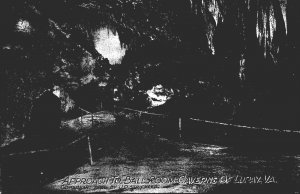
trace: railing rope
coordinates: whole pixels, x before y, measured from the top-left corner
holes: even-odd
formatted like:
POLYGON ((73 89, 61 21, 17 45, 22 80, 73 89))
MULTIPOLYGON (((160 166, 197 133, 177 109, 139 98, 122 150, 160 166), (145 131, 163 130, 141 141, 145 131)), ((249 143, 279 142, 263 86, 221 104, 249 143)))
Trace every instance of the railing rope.
MULTIPOLYGON (((9 154, 9 156, 13 156, 31 154, 43 152, 48 152, 54 150, 52 151, 63 149, 66 147, 70 146, 85 138, 87 138, 88 149, 89 151, 89 158, 91 166, 93 163, 93 156, 91 143, 90 134, 88 133, 84 135, 77 139, 64 146, 61 146, 55 149, 46 149, 34 150, 25 152, 13 153, 9 154)), ((208 123, 217 125, 230 126, 234 127, 250 129, 257 130, 261 130, 278 132, 282 132, 300 134, 300 131, 294 130, 280 129, 270 128, 266 128, 262 127, 262 128, 250 126, 235 124, 221 122, 206 120, 194 118, 187 118, 192 121, 208 123)), ((121 107, 117 107, 119 108, 132 111, 137 112, 140 114, 144 114, 148 115, 159 116, 167 117, 169 115, 163 114, 153 113, 145 111, 137 110, 131 108, 121 107)), ((182 124, 182 119, 180 116, 178 119, 178 124, 179 136, 181 139, 182 129, 183 131, 182 124)), ((85 113, 90 114, 91 114, 92 118, 92 128, 94 125, 94 113, 92 113, 80 107, 78 108, 85 113)), ((80 119, 82 127, 83 123, 82 119, 83 115, 81 115, 80 119)))
MULTIPOLYGON (((243 128, 258 130, 271 131, 278 132, 282 132, 291 133, 300 134, 300 131, 294 130, 284 129, 280 129, 261 127, 256 127, 244 125, 235 124, 220 122, 213 121, 200 119, 192 118, 187 118, 194 121, 209 123, 219 125, 236 127, 243 128)), ((145 114, 149 115, 158 116, 162 116, 166 117, 169 115, 164 114, 152 113, 144 111, 132 109, 133 108, 119 107, 120 108, 126 110, 134 111, 136 112, 145 114)), ((182 131, 182 118, 179 118, 179 131, 182 131)))
POLYGON ((207 120, 198 119, 192 118, 188 118, 191 120, 195 121, 208 123, 213 124, 227 126, 229 126, 243 128, 258 130, 272 131, 279 132, 296 133, 300 134, 300 131, 292 130, 282 129, 268 128, 260 127, 262 128, 249 126, 243 125, 233 124, 229 123, 219 122, 207 120))
POLYGON ((78 107, 80 110, 88 114, 90 114, 92 113, 80 107, 78 107))
POLYGON ((118 108, 126 110, 128 110, 136 112, 150 115, 157 116, 161 116, 165 117, 168 115, 164 114, 152 113, 145 111, 138 110, 125 107, 118 107, 118 108))
POLYGON ((50 150, 52 149, 46 149, 34 150, 25 152, 13 153, 9 154, 9 156, 13 156, 22 155, 31 154, 44 152, 55 151, 63 149, 66 147, 72 146, 72 145, 85 138, 86 138, 86 135, 84 135, 79 138, 75 140, 64 146, 61 146, 58 148, 50 150))
MULTIPOLYGON (((151 115, 155 116, 168 117, 168 115, 164 114, 152 113, 145 111, 137 110, 129 108, 123 107, 118 107, 125 110, 135 111, 133 112, 138 112, 138 113, 141 118, 141 114, 151 115)), ((178 119, 178 135, 181 140, 182 137, 182 119, 180 116, 178 119)))
MULTIPOLYGON (((93 158, 91 142, 89 133, 85 135, 84 135, 69 143, 65 145, 61 146, 57 148, 49 149, 43 149, 27 151, 23 152, 13 153, 8 154, 8 156, 15 156, 31 154, 40 153, 46 152, 55 151, 61 150, 67 147, 71 146, 76 143, 85 138, 87 138, 88 149, 89 151, 89 158, 91 166, 93 163, 93 158)), ((94 125, 94 113, 92 113, 80 107, 78 108, 85 113, 93 115, 92 116, 92 128, 94 125)), ((83 125, 83 121, 82 119, 83 115, 81 114, 80 118, 81 126, 83 125)))

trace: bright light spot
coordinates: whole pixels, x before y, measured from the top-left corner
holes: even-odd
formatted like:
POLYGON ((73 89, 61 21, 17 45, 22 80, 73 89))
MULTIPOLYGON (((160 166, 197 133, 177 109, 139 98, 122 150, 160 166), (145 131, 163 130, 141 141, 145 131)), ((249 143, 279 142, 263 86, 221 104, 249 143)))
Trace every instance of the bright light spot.
POLYGON ((218 4, 216 1, 217 0, 213 0, 209 5, 208 10, 209 8, 209 11, 212 15, 215 21, 216 26, 217 26, 219 17, 220 16, 220 12, 218 4))
POLYGON ((82 59, 81 63, 81 67, 84 72, 88 72, 91 73, 95 66, 95 64, 96 60, 90 55, 92 54, 86 53, 85 52, 85 56, 82 59))
POLYGON ((21 20, 23 19, 19 20, 17 24, 16 23, 16 27, 17 31, 18 31, 26 33, 30 33, 32 30, 32 28, 30 24, 27 20, 21 20))
POLYGON ((280 0, 280 4, 283 17, 285 25, 286 35, 287 33, 287 18, 286 14, 287 10, 286 11, 287 7, 287 1, 285 0, 280 0))
POLYGON ((170 98, 173 94, 173 90, 168 90, 162 87, 164 86, 161 85, 156 85, 158 86, 154 86, 151 90, 148 90, 147 93, 148 95, 152 106, 158 106, 162 105, 167 102, 166 101, 170 99, 170 98))
POLYGON ((11 46, 9 45, 5 46, 3 46, 2 49, 5 49, 10 50, 11 48, 11 46))
POLYGON ((245 80, 245 59, 241 58, 243 59, 240 59, 240 65, 239 76, 240 80, 245 80))
POLYGON ((93 75, 91 74, 87 74, 89 75, 83 77, 80 79, 82 84, 87 84, 91 82, 91 81, 96 79, 97 78, 93 75))
POLYGON ((107 86, 108 83, 106 82, 101 82, 97 85, 100 87, 104 87, 107 86))
POLYGON ((269 20, 270 25, 269 23, 270 29, 270 37, 272 41, 274 34, 274 33, 276 30, 276 22, 274 10, 273 6, 271 6, 269 20))
POLYGON ((61 94, 60 89, 58 86, 54 86, 53 90, 54 88, 53 94, 57 96, 58 97, 60 97, 60 92, 61 94))
POLYGON ((117 32, 114 34, 111 30, 106 28, 104 30, 103 28, 95 32, 95 40, 96 49, 101 55, 109 60, 110 64, 117 64, 121 63, 121 61, 125 54, 126 48, 122 48, 119 37, 117 32))

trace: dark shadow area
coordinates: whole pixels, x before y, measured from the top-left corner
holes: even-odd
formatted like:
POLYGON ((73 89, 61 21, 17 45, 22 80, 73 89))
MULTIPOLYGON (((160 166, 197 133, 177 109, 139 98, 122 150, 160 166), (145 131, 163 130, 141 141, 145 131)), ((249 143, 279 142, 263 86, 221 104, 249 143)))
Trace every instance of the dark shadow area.
POLYGON ((11 143, 7 146, 1 148, 1 161, 2 169, 1 173, 3 193, 40 193, 40 191, 45 184, 53 181, 58 178, 62 178, 73 171, 78 167, 87 162, 88 162, 88 155, 87 142, 86 138, 79 139, 83 136, 70 131, 66 131, 60 128, 61 120, 61 113, 60 100, 52 92, 48 91, 35 101, 33 106, 30 125, 29 125, 24 138, 11 143))
MULTIPOLYGON (((2 165, 2 171, 1 173, 3 193, 40 193, 40 191, 44 185, 51 182, 55 180, 63 177, 73 172, 77 168, 85 163, 87 164, 89 155, 88 154, 87 143, 86 139, 82 139, 74 145, 62 147, 53 147, 45 151, 38 151, 34 153, 21 154, 13 155, 5 155, 2 153, 1 161, 2 165)), ((17 149, 12 149, 15 151, 17 149)))
POLYGON ((61 109, 61 103, 59 98, 53 94, 51 90, 43 93, 38 99, 34 101, 31 113, 31 116, 30 123, 26 131, 26 138, 34 139, 38 139, 40 138, 45 139, 42 141, 46 141, 49 140, 49 144, 53 144, 57 143, 55 142, 60 131, 60 127, 62 114, 61 109))

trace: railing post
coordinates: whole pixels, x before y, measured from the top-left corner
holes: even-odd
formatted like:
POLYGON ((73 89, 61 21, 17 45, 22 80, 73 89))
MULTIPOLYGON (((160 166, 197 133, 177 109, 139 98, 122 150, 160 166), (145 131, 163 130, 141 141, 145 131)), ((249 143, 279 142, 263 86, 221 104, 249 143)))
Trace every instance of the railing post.
POLYGON ((87 137, 88 145, 89 153, 90 165, 93 165, 93 161, 92 150, 90 140, 89 134, 87 137))
POLYGON ((179 131, 179 137, 181 140, 182 136, 182 119, 180 116, 178 121, 179 129, 178 127, 179 131))

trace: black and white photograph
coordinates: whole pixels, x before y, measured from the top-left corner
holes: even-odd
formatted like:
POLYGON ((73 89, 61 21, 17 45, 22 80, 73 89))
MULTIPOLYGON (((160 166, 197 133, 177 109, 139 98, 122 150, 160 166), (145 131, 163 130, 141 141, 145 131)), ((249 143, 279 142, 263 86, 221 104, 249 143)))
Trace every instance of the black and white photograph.
POLYGON ((0 0, 0 194, 68 194, 91 193, 165 193, 296 194, 300 193, 300 63, 300 0, 0 0))

